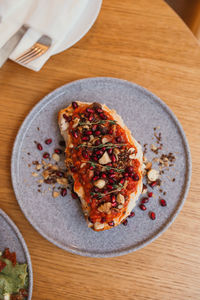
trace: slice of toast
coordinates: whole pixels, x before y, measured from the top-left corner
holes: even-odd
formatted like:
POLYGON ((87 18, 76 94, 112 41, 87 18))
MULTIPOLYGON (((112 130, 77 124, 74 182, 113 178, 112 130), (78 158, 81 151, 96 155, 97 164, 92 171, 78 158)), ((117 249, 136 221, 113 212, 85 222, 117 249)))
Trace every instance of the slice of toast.
POLYGON ((80 199, 84 215, 89 227, 97 231, 109 229, 122 223, 129 215, 136 204, 138 198, 142 191, 142 178, 143 156, 142 149, 140 145, 133 137, 121 118, 114 110, 110 110, 105 104, 80 102, 76 101, 58 113, 58 120, 60 131, 66 142, 66 165, 74 181, 73 189, 80 199))

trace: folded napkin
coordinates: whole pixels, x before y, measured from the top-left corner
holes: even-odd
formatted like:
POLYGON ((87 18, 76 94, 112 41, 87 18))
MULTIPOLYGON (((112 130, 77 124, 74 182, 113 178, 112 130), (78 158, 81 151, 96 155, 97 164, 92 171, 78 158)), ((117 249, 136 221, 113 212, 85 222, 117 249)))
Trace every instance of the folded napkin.
MULTIPOLYGON (((29 48, 44 34, 52 38, 52 44, 47 52, 35 60, 25 65, 32 70, 39 71, 44 64, 49 58, 68 36, 70 37, 70 33, 78 20, 83 14, 89 0, 29 0, 23 3, 23 7, 24 11, 19 15, 19 8, 10 14, 0 26, 0 37, 2 32, 5 42, 5 36, 9 37, 12 35, 14 28, 17 30, 22 24, 26 24, 31 28, 26 33, 16 48, 11 55, 10 59, 14 60, 25 51, 29 48), (9 29, 5 27, 9 25, 9 29)), ((0 48, 2 43, 2 38, 1 37, 0 48)), ((8 0, 1 0, 6 1, 8 0)))

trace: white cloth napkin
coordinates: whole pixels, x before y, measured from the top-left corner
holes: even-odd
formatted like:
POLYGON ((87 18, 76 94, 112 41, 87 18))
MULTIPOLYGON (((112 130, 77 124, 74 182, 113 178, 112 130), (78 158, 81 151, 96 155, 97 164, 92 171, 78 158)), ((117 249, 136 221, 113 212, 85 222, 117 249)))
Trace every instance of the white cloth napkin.
POLYGON ((67 36, 73 28, 77 21, 84 12, 85 7, 88 3, 88 0, 29 0, 23 3, 23 11, 19 14, 19 8, 15 9, 15 11, 10 14, 0 26, 0 34, 1 38, 0 43, 0 48, 5 42, 6 38, 8 39, 13 34, 14 28, 16 32, 22 24, 26 24, 30 26, 30 28, 26 33, 16 48, 11 55, 10 59, 14 60, 31 46, 44 34, 49 35, 52 39, 52 44, 48 51, 40 57, 26 65, 29 68, 38 72, 44 64, 67 36), (10 28, 6 28, 7 25, 10 28), (1 41, 3 36, 3 42, 1 41))
POLYGON ((18 7, 27 0, 0 0, 0 22, 3 22, 4 20, 5 19, 18 7))

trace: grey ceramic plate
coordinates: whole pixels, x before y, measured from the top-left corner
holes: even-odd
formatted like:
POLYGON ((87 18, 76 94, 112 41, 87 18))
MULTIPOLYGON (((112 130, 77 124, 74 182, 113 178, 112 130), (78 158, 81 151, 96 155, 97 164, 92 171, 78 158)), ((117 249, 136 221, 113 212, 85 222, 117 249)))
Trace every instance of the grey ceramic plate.
POLYGON ((16 226, 13 222, 8 216, 7 214, 0 209, 0 251, 4 251, 5 248, 9 248, 11 252, 16 252, 17 260, 18 262, 23 263, 27 263, 28 266, 29 280, 28 300, 31 300, 32 296, 33 279, 32 266, 30 256, 25 242, 21 234, 16 226))
POLYGON ((167 106, 153 94, 138 85, 122 80, 111 78, 89 78, 70 83, 54 91, 37 104, 29 114, 22 125, 15 141, 12 158, 12 175, 13 185, 18 202, 24 214, 37 231, 54 244, 68 251, 81 255, 97 257, 107 257, 125 254, 145 246, 161 234, 173 221, 181 209, 189 187, 191 168, 189 147, 184 133, 177 119, 167 106), (87 227, 79 203, 69 195, 66 197, 52 198, 51 193, 47 193, 43 196, 37 192, 36 179, 31 176, 30 168, 27 167, 27 163, 41 158, 41 154, 34 145, 34 141, 44 141, 45 138, 50 137, 54 138, 54 146, 47 149, 52 153, 53 149, 60 139, 57 123, 57 114, 60 109, 66 107, 72 101, 77 99, 83 101, 104 103, 113 108, 120 114, 135 137, 141 144, 152 143, 153 128, 159 126, 163 136, 164 152, 178 152, 174 171, 170 170, 166 176, 173 176, 176 172, 176 181, 172 183, 166 179, 165 188, 168 205, 164 208, 159 206, 158 195, 148 204, 148 211, 143 212, 137 206, 135 210, 136 216, 130 220, 127 227, 121 225, 105 232, 95 232, 87 227), (153 222, 147 215, 150 210, 156 211, 157 219, 153 222))

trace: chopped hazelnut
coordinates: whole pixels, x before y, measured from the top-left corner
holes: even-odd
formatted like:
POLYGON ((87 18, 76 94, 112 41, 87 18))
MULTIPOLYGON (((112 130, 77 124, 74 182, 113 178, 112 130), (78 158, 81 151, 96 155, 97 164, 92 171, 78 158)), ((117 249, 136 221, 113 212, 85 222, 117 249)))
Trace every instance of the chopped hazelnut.
POLYGON ((53 191, 53 197, 56 198, 59 196, 59 192, 55 191, 53 191))
POLYGON ((124 196, 123 195, 119 193, 117 196, 117 202, 121 204, 124 204, 125 200, 124 196))
POLYGON ((95 180, 94 185, 100 189, 102 189, 105 185, 106 184, 105 180, 101 179, 100 179, 96 181, 95 180))
POLYGON ((57 153, 53 153, 52 158, 57 162, 61 161, 60 160, 60 157, 57 153))
POLYGON ((112 206, 110 202, 107 202, 103 204, 98 207, 98 211, 106 213, 109 213, 111 206, 112 206))

